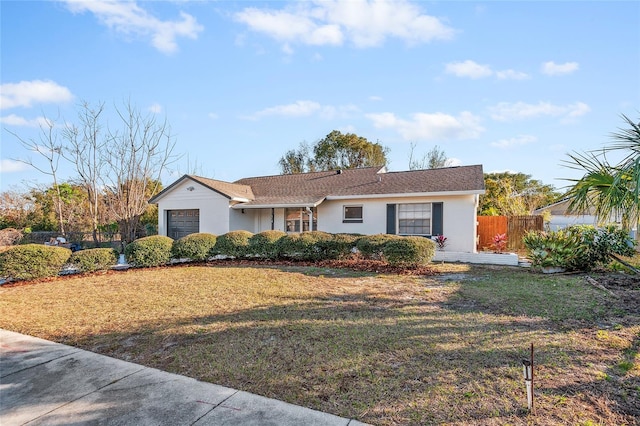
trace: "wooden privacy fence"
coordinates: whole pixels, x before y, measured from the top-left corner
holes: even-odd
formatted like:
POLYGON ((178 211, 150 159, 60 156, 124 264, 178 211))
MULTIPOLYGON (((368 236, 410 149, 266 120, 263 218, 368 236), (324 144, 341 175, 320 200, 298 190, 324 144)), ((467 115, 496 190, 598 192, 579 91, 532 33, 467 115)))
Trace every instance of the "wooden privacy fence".
POLYGON ((478 226, 478 250, 486 249, 491 250, 493 247, 493 239, 495 235, 506 233, 508 239, 507 248, 511 250, 525 249, 522 239, 526 232, 536 230, 542 231, 544 228, 543 216, 537 215, 532 216, 477 216, 478 226))

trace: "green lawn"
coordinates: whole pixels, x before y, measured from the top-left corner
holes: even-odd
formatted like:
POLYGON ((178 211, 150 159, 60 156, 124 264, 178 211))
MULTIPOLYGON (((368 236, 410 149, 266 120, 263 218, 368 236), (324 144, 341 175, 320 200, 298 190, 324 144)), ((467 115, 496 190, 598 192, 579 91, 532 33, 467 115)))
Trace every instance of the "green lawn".
POLYGON ((374 424, 386 425, 425 424, 634 424, 640 414, 640 290, 616 285, 623 281, 593 274, 593 278, 611 290, 607 292, 587 282, 582 275, 543 276, 525 269, 436 264, 439 274, 428 277, 381 275, 323 268, 295 267, 286 268, 189 266, 141 270, 60 279, 0 289, 0 324, 2 328, 65 343, 134 362, 255 393, 374 424), (521 364, 533 342, 536 354, 537 415, 528 416, 521 364))

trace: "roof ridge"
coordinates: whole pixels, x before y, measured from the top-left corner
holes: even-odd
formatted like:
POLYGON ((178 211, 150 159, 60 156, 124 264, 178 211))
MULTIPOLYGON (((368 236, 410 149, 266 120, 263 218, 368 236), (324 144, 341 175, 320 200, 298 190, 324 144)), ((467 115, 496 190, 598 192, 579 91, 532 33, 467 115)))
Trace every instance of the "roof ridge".
POLYGON ((233 183, 243 180, 250 180, 270 178, 278 177, 291 176, 311 175, 316 174, 336 173, 340 169, 343 173, 347 172, 364 170, 371 169, 375 169, 379 170, 386 167, 384 166, 370 166, 366 167, 353 168, 337 169, 318 171, 300 173, 278 174, 262 176, 244 177, 235 181, 233 183))

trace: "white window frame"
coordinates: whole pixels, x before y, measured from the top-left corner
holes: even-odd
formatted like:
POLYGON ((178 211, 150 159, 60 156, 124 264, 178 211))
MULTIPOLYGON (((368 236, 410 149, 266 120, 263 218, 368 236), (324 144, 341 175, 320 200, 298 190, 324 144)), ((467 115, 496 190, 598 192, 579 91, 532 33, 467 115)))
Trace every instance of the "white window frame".
MULTIPOLYGON (((425 203, 401 203, 397 204, 396 219, 396 227, 398 235, 432 236, 433 226, 433 203, 429 202, 425 203), (401 231, 401 220, 410 220, 415 219, 423 220, 428 219, 429 223, 428 227, 429 229, 429 233, 409 233, 401 231), (428 206, 428 217, 417 217, 401 218, 401 214, 402 206, 416 206, 419 205, 423 205, 428 206)), ((403 212, 406 213, 411 213, 409 212, 403 212)))

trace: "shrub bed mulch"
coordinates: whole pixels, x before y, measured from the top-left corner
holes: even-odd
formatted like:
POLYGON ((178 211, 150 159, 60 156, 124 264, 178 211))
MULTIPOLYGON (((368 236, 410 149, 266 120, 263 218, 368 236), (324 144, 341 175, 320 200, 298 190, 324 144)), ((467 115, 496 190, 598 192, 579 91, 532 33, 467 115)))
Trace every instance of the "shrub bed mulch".
POLYGON ((244 267, 261 266, 303 267, 312 267, 338 269, 348 269, 363 272, 415 276, 432 276, 438 273, 434 268, 428 265, 422 266, 392 266, 385 262, 376 260, 355 259, 335 260, 326 260, 314 262, 310 261, 284 260, 263 260, 243 259, 239 260, 235 259, 226 259, 207 262, 207 266, 240 266, 244 267))
MULTIPOLYGON (((211 261, 178 263, 143 269, 149 269, 173 267, 205 266, 218 267, 285 267, 309 267, 333 269, 346 269, 359 272, 413 276, 432 276, 439 273, 429 266, 404 267, 400 266, 393 266, 383 261, 359 259, 333 260, 327 260, 314 262, 310 261, 284 260, 228 259, 211 261)), ((68 274, 34 280, 23 280, 7 282, 1 285, 6 288, 73 278, 84 275, 100 275, 116 273, 121 273, 121 271, 111 270, 84 273, 68 274)), ((140 268, 132 268, 129 270, 142 269, 140 268)))

